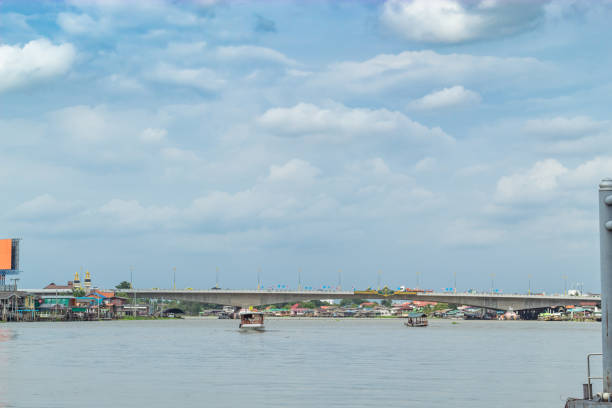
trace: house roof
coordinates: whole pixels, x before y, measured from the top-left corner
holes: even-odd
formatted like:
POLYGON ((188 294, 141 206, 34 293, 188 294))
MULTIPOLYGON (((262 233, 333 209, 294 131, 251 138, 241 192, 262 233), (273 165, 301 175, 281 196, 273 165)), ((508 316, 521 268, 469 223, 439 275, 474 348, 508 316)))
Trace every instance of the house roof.
POLYGON ((54 283, 53 282, 44 287, 44 289, 73 289, 73 283, 74 282, 70 281, 66 284, 68 285, 58 285, 54 283))
POLYGON ((420 312, 410 312, 408 315, 408 317, 413 318, 425 317, 428 316, 424 313, 420 312))
POLYGON ((98 290, 94 290, 89 296, 95 296, 105 298, 113 297, 116 294, 113 292, 103 292, 98 290))

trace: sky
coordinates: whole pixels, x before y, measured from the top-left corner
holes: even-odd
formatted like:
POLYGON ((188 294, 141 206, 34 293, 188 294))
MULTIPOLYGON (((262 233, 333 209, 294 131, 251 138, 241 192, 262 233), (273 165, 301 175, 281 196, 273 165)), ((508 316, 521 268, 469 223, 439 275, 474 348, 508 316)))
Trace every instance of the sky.
POLYGON ((612 122, 609 117, 612 61, 612 1, 389 0, 385 1, 185 1, 139 0, 0 1, 0 9, 0 236, 22 238, 20 287, 32 288, 68 281, 82 268, 90 271, 94 285, 110 287, 133 276, 136 288, 169 287, 176 267, 176 287, 209 288, 218 281, 223 288, 256 288, 259 276, 262 287, 301 286, 359 288, 400 285, 438 290, 453 287, 479 290, 560 292, 579 283, 588 291, 599 292, 599 260, 597 184, 612 173, 612 122))

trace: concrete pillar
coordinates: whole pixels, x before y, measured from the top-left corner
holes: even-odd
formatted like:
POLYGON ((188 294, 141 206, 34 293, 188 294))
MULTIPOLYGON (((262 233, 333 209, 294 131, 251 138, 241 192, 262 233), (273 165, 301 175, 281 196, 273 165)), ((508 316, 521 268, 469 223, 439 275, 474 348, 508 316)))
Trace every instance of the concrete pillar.
POLYGON ((599 210, 600 232, 600 252, 601 274, 601 295, 602 317, 602 343, 603 365, 603 392, 608 393, 612 392, 612 332, 609 325, 609 320, 612 320, 612 315, 610 314, 612 307, 612 197, 612 178, 607 178, 602 180, 599 186, 599 210))

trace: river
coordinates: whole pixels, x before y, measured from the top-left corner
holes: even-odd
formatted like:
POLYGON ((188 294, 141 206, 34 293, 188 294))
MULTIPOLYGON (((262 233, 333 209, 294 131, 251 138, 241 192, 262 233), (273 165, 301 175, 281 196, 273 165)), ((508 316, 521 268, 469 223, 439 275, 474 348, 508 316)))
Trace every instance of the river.
MULTIPOLYGON (((266 332, 244 333, 237 330, 238 321, 207 319, 38 323, 0 324, 0 407, 181 407, 520 407, 563 407, 566 396, 581 396, 586 373, 585 353, 601 351, 600 323, 516 321, 464 321, 432 320, 428 328, 406 328, 399 319, 268 319, 266 332)), ((597 358, 595 365, 600 372, 601 360, 597 358)))

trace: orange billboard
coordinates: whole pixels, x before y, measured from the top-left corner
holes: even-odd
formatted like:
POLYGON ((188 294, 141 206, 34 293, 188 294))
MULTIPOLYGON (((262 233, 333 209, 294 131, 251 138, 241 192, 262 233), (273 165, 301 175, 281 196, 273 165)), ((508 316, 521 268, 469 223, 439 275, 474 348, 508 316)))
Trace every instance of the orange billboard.
POLYGON ((0 270, 10 270, 12 265, 12 239, 0 239, 0 270))

